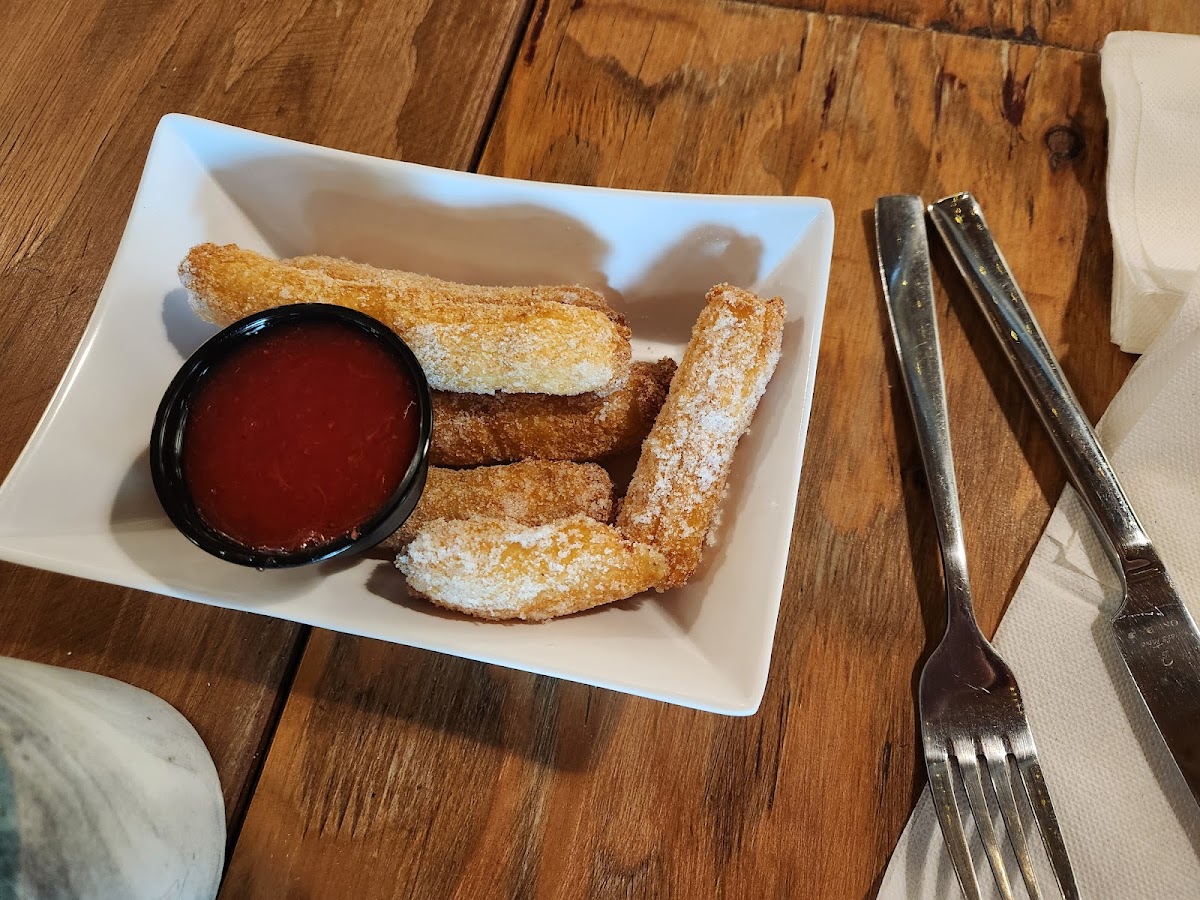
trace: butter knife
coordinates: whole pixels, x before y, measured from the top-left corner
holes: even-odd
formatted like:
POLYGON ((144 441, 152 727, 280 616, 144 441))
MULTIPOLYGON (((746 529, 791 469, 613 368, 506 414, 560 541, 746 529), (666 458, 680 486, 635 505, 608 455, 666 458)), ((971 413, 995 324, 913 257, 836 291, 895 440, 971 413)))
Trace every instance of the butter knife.
POLYGON ((1106 538, 1107 549, 1124 585, 1124 600, 1112 623, 1117 646, 1152 718, 1195 798, 1200 799, 1200 632, 1145 531, 1134 512, 1039 327, 1028 304, 990 232, 977 201, 968 193, 959 193, 930 204, 928 212, 1043 421, 1097 529, 1106 538))

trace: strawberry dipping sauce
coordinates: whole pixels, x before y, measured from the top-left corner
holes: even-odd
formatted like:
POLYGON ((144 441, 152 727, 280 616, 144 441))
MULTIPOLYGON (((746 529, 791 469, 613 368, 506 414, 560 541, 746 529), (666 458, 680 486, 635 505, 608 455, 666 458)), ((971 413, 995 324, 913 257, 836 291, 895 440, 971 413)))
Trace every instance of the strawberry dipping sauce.
POLYGON ((183 433, 181 471, 199 515, 212 528, 244 546, 260 550, 294 552, 345 537, 357 538, 359 529, 386 504, 400 486, 417 450, 421 426, 416 387, 404 365, 367 333, 335 321, 301 321, 269 329, 243 342, 208 371, 194 392, 183 433))

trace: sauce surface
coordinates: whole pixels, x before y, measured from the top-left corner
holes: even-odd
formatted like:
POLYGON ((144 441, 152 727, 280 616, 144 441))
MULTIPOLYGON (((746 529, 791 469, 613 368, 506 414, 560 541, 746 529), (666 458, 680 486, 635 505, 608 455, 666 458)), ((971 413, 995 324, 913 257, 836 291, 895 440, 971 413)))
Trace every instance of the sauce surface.
POLYGON ((246 341, 205 375, 193 398, 183 436, 182 470, 199 512, 209 525, 245 546, 259 550, 298 551, 354 533, 396 491, 413 457, 420 433, 416 390, 403 365, 367 333, 330 321, 274 327, 246 341))

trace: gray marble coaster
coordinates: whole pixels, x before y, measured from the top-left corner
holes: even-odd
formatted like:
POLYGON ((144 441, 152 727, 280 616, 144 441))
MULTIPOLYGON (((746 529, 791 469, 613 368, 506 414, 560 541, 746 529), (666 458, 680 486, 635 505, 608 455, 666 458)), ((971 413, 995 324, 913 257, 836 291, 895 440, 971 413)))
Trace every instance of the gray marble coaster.
POLYGON ((213 761, 193 727, 174 708, 148 692, 103 676, 0 657, 0 900, 133 900, 169 898, 210 900, 217 894, 225 847, 224 805, 213 761))

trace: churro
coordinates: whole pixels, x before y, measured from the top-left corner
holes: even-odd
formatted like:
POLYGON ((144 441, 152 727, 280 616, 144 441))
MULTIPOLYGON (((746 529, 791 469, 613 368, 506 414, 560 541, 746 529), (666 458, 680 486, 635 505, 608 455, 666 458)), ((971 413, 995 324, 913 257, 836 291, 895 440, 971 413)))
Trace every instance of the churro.
POLYGON ((655 548, 627 540, 615 528, 579 515, 538 526, 525 526, 507 519, 479 518, 465 521, 438 519, 425 524, 395 563, 406 576, 410 592, 441 606, 482 618, 541 620, 572 613, 636 595, 661 582, 667 575, 666 560, 655 548))
POLYGON ((597 464, 531 460, 510 464, 459 470, 431 467, 418 505, 399 531, 382 542, 382 549, 397 551, 410 541, 424 524, 434 519, 465 519, 478 516, 509 519, 524 525, 540 525, 580 513, 605 523, 611 519, 613 507, 613 484, 607 472, 597 464))
POLYGON ((634 362, 626 385, 602 398, 594 393, 570 397, 527 394, 499 394, 489 395, 434 392, 434 427, 430 452, 434 465, 467 466, 532 458, 552 460, 592 460, 640 447, 664 401, 677 364, 666 357, 656 362, 634 362))
POLYGON ((727 477, 737 443, 745 431, 779 359, 785 311, 782 299, 765 300, 747 291, 721 283, 710 290, 664 405, 646 441, 616 522, 625 538, 657 548, 668 561, 667 575, 654 584, 659 591, 683 585, 699 565, 705 541, 726 488, 727 477))
POLYGON ((318 255, 307 255, 283 259, 281 264, 312 272, 322 272, 343 282, 384 283, 400 292, 406 302, 449 300, 527 306, 531 300, 556 302, 593 309, 601 312, 620 325, 625 321, 597 291, 581 286, 541 286, 517 287, 469 285, 446 281, 432 276, 400 270, 378 268, 343 258, 318 255))
POLYGON ((473 393, 509 392, 572 395, 594 392, 606 394, 624 385, 631 360, 628 325, 596 293, 580 287, 495 288, 461 285, 423 276, 322 257, 305 257, 285 263, 233 245, 202 244, 192 248, 179 267, 180 278, 199 317, 222 326, 255 312, 290 303, 322 302, 353 308, 373 316, 395 330, 414 351, 433 389, 473 393))

